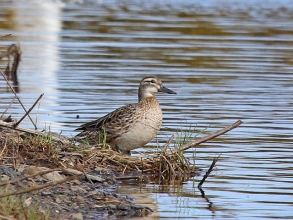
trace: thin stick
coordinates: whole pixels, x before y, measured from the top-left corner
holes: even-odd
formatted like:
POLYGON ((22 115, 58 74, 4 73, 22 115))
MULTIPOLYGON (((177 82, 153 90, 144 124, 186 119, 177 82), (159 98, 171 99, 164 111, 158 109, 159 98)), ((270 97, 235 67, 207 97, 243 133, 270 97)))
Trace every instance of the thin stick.
POLYGON ((130 180, 135 179, 139 179, 144 175, 141 175, 137 176, 125 176, 115 177, 115 180, 130 180))
MULTIPOLYGON (((21 101, 17 95, 15 91, 8 80, 7 79, 5 75, 1 69, 0 71, 1 73, 7 83, 14 94, 18 100, 25 112, 27 113, 27 111, 21 101)), ((34 126, 35 128, 36 130, 37 128, 35 124, 30 116, 30 115, 27 116, 31 119, 30 120, 34 126)))
POLYGON ((4 158, 4 152, 7 148, 7 146, 8 136, 6 136, 3 149, 2 150, 0 154, 0 159, 2 159, 2 155, 4 158))
POLYGON ((39 102, 38 109, 36 115, 35 125, 36 123, 37 125, 38 119, 38 117, 40 108, 40 104, 39 102))
MULTIPOLYGON (((186 144, 182 146, 180 146, 180 150, 183 151, 193 147, 198 146, 198 145, 214 138, 228 132, 229 131, 237 127, 244 122, 240 121, 242 120, 238 120, 238 121, 231 125, 222 129, 217 132, 213 133, 202 138, 200 138, 191 143, 186 144)), ((169 151, 168 154, 173 154, 177 152, 179 150, 176 148, 169 151)))
POLYGON ((36 186, 23 189, 14 192, 4 193, 6 194, 1 194, 0 197, 1 198, 13 195, 18 195, 34 191, 44 189, 50 187, 52 187, 56 185, 61 184, 65 182, 68 182, 77 179, 83 173, 79 174, 62 179, 62 180, 50 182, 45 184, 36 186))
POLYGON ((4 115, 8 110, 10 108, 16 97, 15 95, 14 97, 7 108, 6 109, 2 114, 1 117, 5 116, 4 115))
POLYGON ((123 176, 127 167, 127 165, 126 165, 122 172, 122 174, 123 176))
POLYGON ((43 92, 35 102, 33 105, 24 115, 18 122, 13 125, 16 127, 17 127, 26 116, 32 111, 35 106, 43 96, 44 94, 43 92))
POLYGON ((94 185, 94 184, 87 174, 84 170, 83 168, 83 172, 85 179, 87 179, 92 185, 93 187, 94 185))
POLYGON ((175 173, 174 169, 168 160, 163 154, 162 157, 163 158, 164 158, 169 167, 169 170, 171 170, 171 172, 169 172, 169 174, 174 175, 175 173))
POLYGON ((167 142, 164 146, 163 150, 161 151, 163 152, 167 151, 166 150, 169 146, 171 142, 172 142, 176 135, 176 133, 174 133, 167 142))
POLYGON ((202 179, 198 185, 198 188, 202 188, 202 185, 205 181, 212 171, 214 167, 220 156, 219 154, 219 156, 213 159, 213 161, 205 175, 204 175, 202 179))

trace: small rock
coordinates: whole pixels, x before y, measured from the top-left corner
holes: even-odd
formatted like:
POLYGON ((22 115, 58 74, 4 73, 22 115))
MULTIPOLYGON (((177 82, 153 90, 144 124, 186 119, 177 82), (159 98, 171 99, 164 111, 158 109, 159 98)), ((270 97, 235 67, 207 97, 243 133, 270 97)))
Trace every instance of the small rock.
POLYGON ((12 179, 16 178, 17 176, 17 172, 13 169, 7 166, 0 166, 0 173, 1 175, 5 175, 12 179))
POLYGON ((104 210, 105 208, 106 207, 102 205, 90 204, 89 207, 91 209, 104 210))
POLYGON ((65 178, 61 175, 60 175, 58 171, 53 171, 55 172, 51 172, 43 175, 43 177, 47 179, 48 180, 53 181, 57 181, 62 180, 65 178))
POLYGON ((2 182, 6 182, 10 180, 10 176, 3 174, 0 176, 0 181, 2 182))
POLYGON ((81 196, 76 196, 75 200, 78 202, 84 202, 85 199, 81 196))
POLYGON ((72 204, 71 206, 74 210, 79 211, 80 211, 80 206, 79 206, 76 204, 72 204))
POLYGON ((71 186, 71 190, 74 192, 82 193, 86 193, 87 191, 81 187, 77 186, 71 186))
POLYGON ((86 193, 89 195, 96 195, 100 193, 96 190, 93 190, 86 193))
POLYGON ((114 213, 114 211, 113 210, 109 210, 108 213, 109 215, 113 215, 114 213))
POLYGON ((58 198, 55 199, 56 203, 61 203, 62 202, 60 198, 56 197, 58 198))
POLYGON ((38 173, 42 171, 44 171, 44 170, 38 167, 34 166, 29 166, 23 169, 25 170, 22 171, 22 175, 27 176, 33 175, 38 173))
POLYGON ((80 212, 76 213, 71 214, 69 218, 71 219, 78 220, 83 220, 84 219, 82 213, 80 212))
POLYGON ((98 172, 104 171, 105 172, 110 172, 110 170, 106 168, 100 167, 95 167, 95 169, 94 170, 98 172))
MULTIPOLYGON (((49 168, 45 167, 29 166, 23 169, 22 174, 27 176, 36 174, 40 172, 49 170, 49 168)), ((60 175, 58 171, 53 171, 55 172, 52 172, 42 175, 45 179, 52 181, 58 181, 63 179, 65 178, 61 175, 60 175)))
POLYGON ((30 206, 30 205, 32 202, 32 197, 27 198, 24 202, 24 203, 26 206, 30 206))
POLYGON ((126 204, 121 203, 117 205, 117 209, 122 210, 126 210, 130 209, 130 206, 126 204))
POLYGON ((52 194, 52 192, 48 191, 44 191, 40 193, 43 194, 41 195, 47 196, 52 194))
POLYGON ((100 177, 88 174, 87 177, 93 181, 99 182, 103 182, 106 180, 100 177))
POLYGON ((117 205, 115 204, 108 204, 108 206, 111 210, 112 209, 116 210, 117 209, 117 205))

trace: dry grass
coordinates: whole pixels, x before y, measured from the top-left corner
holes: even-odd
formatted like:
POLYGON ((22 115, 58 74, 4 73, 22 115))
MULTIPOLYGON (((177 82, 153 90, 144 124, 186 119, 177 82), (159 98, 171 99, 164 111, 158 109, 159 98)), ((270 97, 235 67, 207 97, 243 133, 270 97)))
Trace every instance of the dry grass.
POLYGON ((109 167, 117 173, 122 174, 132 172, 140 172, 144 175, 150 175, 154 178, 162 179, 168 179, 176 177, 189 177, 195 172, 196 168, 190 161, 189 159, 184 156, 184 151, 179 147, 190 141, 196 136, 194 130, 190 129, 184 131, 182 130, 171 137, 161 150, 139 155, 140 156, 132 156, 121 154, 110 149, 105 149, 105 142, 101 143, 101 147, 96 146, 96 148, 86 147, 86 145, 82 145, 83 147, 73 149, 82 155, 83 155, 83 166, 89 169, 92 169, 96 167, 109 167), (174 152, 171 152, 171 147, 174 152))
POLYGON ((147 154, 142 154, 139 156, 132 156, 121 154, 110 149, 104 149, 105 146, 93 148, 85 145, 81 146, 77 146, 73 143, 69 145, 63 146, 57 143, 49 136, 41 135, 29 135, 19 134, 11 129, 10 132, 6 129, 4 137, 4 132, 2 129, 2 136, 0 140, 2 143, 0 149, 0 162, 7 164, 14 164, 14 168, 23 163, 31 164, 53 168, 60 167, 68 167, 80 170, 92 170, 96 167, 102 167, 110 169, 121 174, 132 172, 139 172, 143 175, 152 175, 153 178, 158 177, 166 179, 177 176, 189 176, 195 171, 195 167, 190 162, 184 155, 178 146, 176 153, 170 154, 169 148, 170 150, 171 139, 160 152, 150 152, 147 154), (64 157, 66 157, 66 163, 64 158, 64 157), (63 155, 67 152, 66 156, 63 155))
MULTIPOLYGON (((27 198, 23 196, 6 196, 8 197, 0 198, 0 219, 20 219, 41 220, 45 220, 49 219, 49 212, 42 210, 39 209, 39 205, 37 204, 32 204, 30 198, 27 198)), ((3 194, 13 190, 11 186, 9 185, 5 187, 7 188, 3 188, 0 190, 0 194, 3 194)))
POLYGON ((194 174, 196 168, 184 154, 185 150, 196 146, 231 130, 243 123, 240 120, 235 123, 216 132, 201 138, 194 140, 190 143, 186 143, 193 139, 191 131, 180 133, 175 141, 173 135, 160 152, 151 152, 135 157, 118 153, 109 149, 104 149, 103 142, 101 147, 97 146, 94 148, 84 145, 76 146, 74 142, 68 142, 64 145, 60 144, 57 138, 47 134, 40 133, 36 135, 30 134, 20 134, 12 128, 8 129, 0 130, 0 143, 2 143, 0 147, 0 163, 13 164, 15 169, 19 163, 31 164, 53 168, 73 168, 82 171, 86 171, 91 170, 97 167, 102 167, 111 169, 117 173, 123 174, 131 172, 139 172, 143 175, 151 175, 159 179, 173 179, 179 177, 189 177, 194 174), (172 147, 169 146, 173 143, 172 147))
POLYGON ((89 168, 93 168, 97 166, 102 167, 110 167, 116 171, 121 173, 128 172, 133 172, 140 171, 145 174, 150 174, 158 176, 165 175, 178 175, 186 173, 193 172, 193 169, 188 159, 184 157, 182 153, 178 152, 177 154, 168 154, 168 151, 162 151, 159 153, 150 153, 147 157, 147 155, 138 156, 134 157, 126 155, 121 154, 111 150, 103 150, 96 148, 91 150, 85 151, 81 151, 80 153, 84 154, 84 165, 89 168))
POLYGON ((25 135, 27 134, 17 132, 11 129, 2 129, 2 132, 0 129, 0 164, 13 164, 13 167, 16 168, 21 164, 25 164, 44 165, 49 167, 53 167, 58 165, 58 157, 59 149, 57 143, 53 142, 50 137, 48 137, 41 135, 25 135))

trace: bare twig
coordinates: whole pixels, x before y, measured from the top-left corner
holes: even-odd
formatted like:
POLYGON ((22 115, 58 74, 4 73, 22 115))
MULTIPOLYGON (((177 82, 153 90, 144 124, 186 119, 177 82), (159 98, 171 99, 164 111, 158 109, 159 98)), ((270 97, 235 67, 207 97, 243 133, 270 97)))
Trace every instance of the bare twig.
MULTIPOLYGON (((7 79, 5 75, 1 69, 0 72, 7 83, 14 94, 23 108, 26 113, 27 113, 27 110, 26 109, 17 95, 15 91, 8 80, 7 79)), ((35 128, 36 130, 37 128, 35 124, 29 114, 28 116, 30 119, 35 128)))
POLYGON ((213 159, 213 161, 205 175, 204 175, 202 179, 198 185, 198 188, 201 188, 203 183, 205 182, 205 181, 212 171, 214 167, 220 156, 219 154, 219 156, 213 159))
MULTIPOLYGON (((183 151, 193 147, 198 146, 198 145, 214 138, 228 132, 229 131, 237 127, 244 122, 240 121, 242 120, 238 120, 238 121, 231 125, 222 129, 219 131, 206 136, 202 138, 200 138, 191 143, 186 144, 182 146, 180 146, 180 151, 183 151)), ((176 149, 170 150, 171 151, 167 153, 169 154, 173 154, 177 152, 178 151, 177 147, 176 149)))
POLYGON ((76 175, 65 178, 61 180, 57 181, 50 182, 42 185, 39 185, 32 187, 21 189, 17 191, 5 193, 0 195, 0 198, 2 198, 13 195, 18 195, 34 191, 43 189, 57 185, 67 182, 77 179, 78 179, 78 177, 82 175, 82 173, 77 175, 76 175))
POLYGON ((4 146, 0 154, 0 158, 1 160, 3 156, 4 158, 4 153, 7 149, 7 144, 8 138, 6 135, 5 139, 4 146))
POLYGON ((16 127, 17 127, 26 116, 32 111, 35 106, 43 96, 44 94, 43 92, 35 102, 33 105, 24 115, 18 122, 13 125, 16 127))
POLYGON ((115 177, 115 180, 128 180, 139 179, 144 175, 140 175, 138 176, 125 176, 115 177))
POLYGON ((93 187, 94 185, 94 184, 88 175, 83 168, 83 172, 85 179, 87 179, 92 185, 93 187))
POLYGON ((162 150, 163 152, 166 151, 166 150, 169 146, 171 142, 172 142, 176 135, 176 133, 174 133, 169 139, 165 145, 164 144, 164 149, 162 150))
MULTIPOLYGON (((9 217, 1 215, 0 214, 0 219, 3 220, 18 220, 15 218, 9 217)), ((0 37, 1 37, 1 36, 0 35, 0 37)))
POLYGON ((16 97, 15 95, 14 97, 7 108, 5 110, 2 114, 1 117, 5 116, 4 115, 11 106, 14 101, 16 97))

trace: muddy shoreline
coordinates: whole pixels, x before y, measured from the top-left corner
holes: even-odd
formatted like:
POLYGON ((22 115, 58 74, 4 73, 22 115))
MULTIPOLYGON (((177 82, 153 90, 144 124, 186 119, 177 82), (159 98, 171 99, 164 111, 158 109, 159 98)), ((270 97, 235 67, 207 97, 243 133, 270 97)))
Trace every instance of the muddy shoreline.
POLYGON ((46 143, 46 139, 42 138, 43 143, 35 137, 17 132, 12 129, 0 129, 0 150, 1 154, 0 161, 0 184, 10 189, 1 193, 4 194, 8 191, 12 192, 12 196, 18 200, 22 201, 25 206, 38 206, 38 211, 48 214, 50 219, 127 219, 133 217, 141 217, 149 215, 153 212, 150 208, 136 205, 134 200, 128 196, 117 193, 117 187, 121 186, 121 181, 116 181, 116 173, 112 168, 108 169, 94 165, 90 167, 85 166, 81 167, 81 154, 72 152, 70 153, 64 153, 66 146, 52 142, 56 149, 48 151, 41 148, 50 148, 51 144, 46 143), (74 176, 73 180, 62 182, 62 180, 74 176), (53 183, 52 185, 39 190, 38 187, 44 186, 53 183), (58 171, 49 172, 49 171, 60 168, 58 171), (18 193, 26 190, 30 191, 26 193, 18 193), (53 185, 59 181, 63 183, 53 185), (41 175, 47 171, 48 173, 41 175))
MULTIPOLYGON (((69 182, 65 182, 54 186, 39 190, 33 190, 32 192, 21 194, 19 198, 28 206, 33 206, 37 205, 40 212, 48 213, 51 219, 127 219, 133 217, 141 217, 149 215, 153 212, 150 208, 136 205, 134 200, 130 196, 117 193, 117 189, 122 183, 115 180, 115 175, 109 170, 102 169, 104 171, 99 171, 89 172, 90 175, 101 177, 103 181, 95 181, 80 179, 80 178, 69 182)), ((32 178, 28 178, 24 180, 9 184, 9 188, 15 192, 25 189, 31 188, 32 190, 35 186, 39 186, 56 181, 61 178, 67 177, 61 172, 53 171, 55 172, 48 173, 52 175, 38 175, 32 178)), ((39 172, 48 169, 45 167, 40 167, 21 164, 16 171, 10 167, 3 165, 0 166, 0 172, 1 174, 0 183, 16 180, 39 172)))

